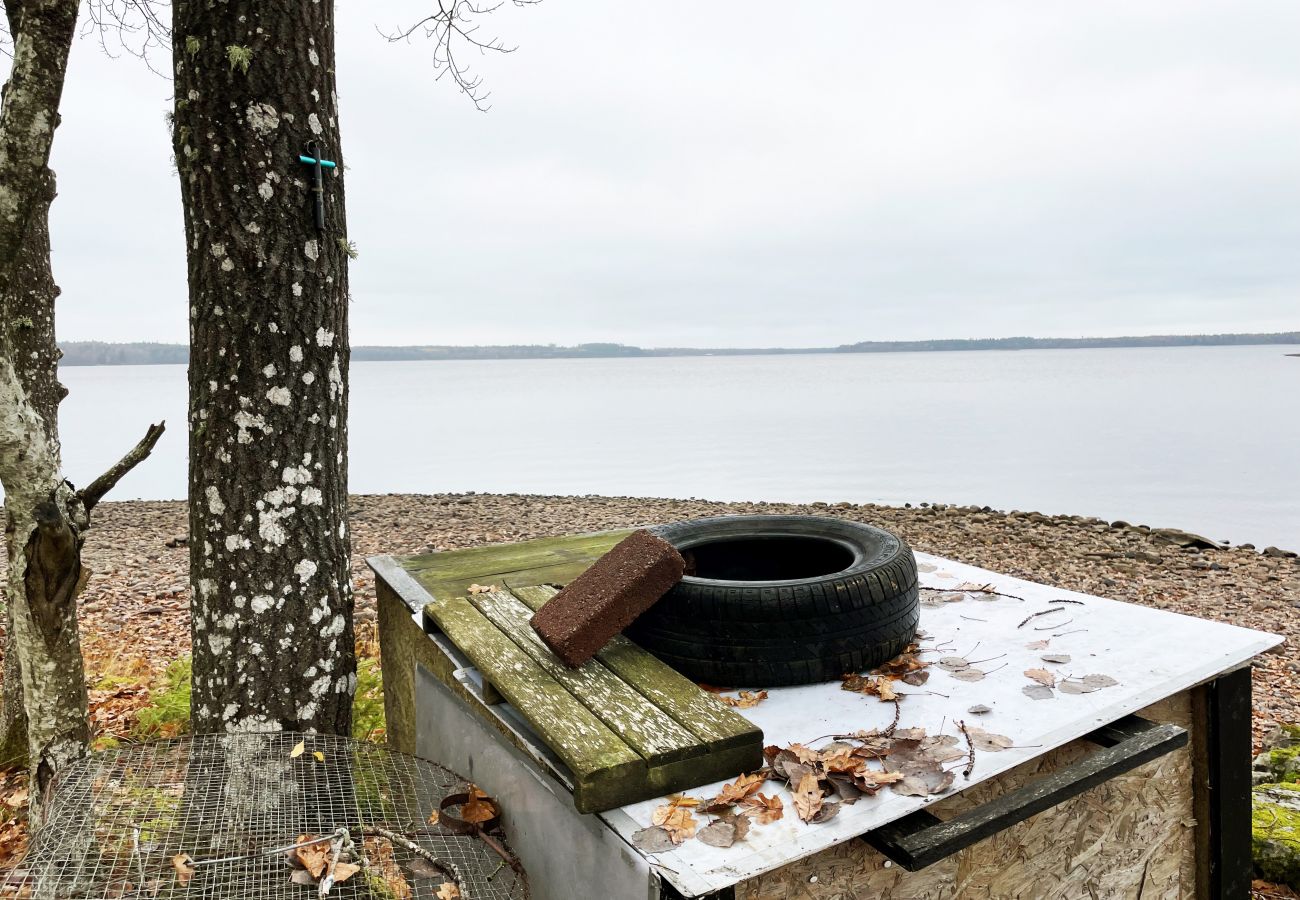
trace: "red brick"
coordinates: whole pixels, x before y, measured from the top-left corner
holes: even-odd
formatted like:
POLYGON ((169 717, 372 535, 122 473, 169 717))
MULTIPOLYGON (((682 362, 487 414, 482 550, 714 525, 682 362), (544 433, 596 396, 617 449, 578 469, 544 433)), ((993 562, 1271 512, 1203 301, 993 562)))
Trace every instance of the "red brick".
POLYGON ((566 665, 576 668, 591 658, 611 639, 647 610, 681 579, 684 569, 683 557, 673 546, 647 531, 639 530, 620 542, 537 611, 531 619, 532 626, 546 644, 566 665))

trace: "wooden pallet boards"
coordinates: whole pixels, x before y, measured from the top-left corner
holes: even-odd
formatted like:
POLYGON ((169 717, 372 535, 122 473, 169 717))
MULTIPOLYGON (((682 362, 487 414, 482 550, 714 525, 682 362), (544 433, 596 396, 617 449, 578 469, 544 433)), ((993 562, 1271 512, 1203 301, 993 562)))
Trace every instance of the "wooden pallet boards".
MULTIPOLYGON (((575 807, 581 812, 600 811, 726 778, 762 766, 762 730, 624 637, 616 637, 595 658, 576 670, 567 668, 531 631, 528 617, 557 591, 554 586, 573 578, 628 532, 546 539, 401 560, 402 565, 430 595, 425 618, 445 634, 482 674, 489 697, 493 690, 506 700, 568 769, 563 779, 573 785, 575 807), (462 596, 473 583, 496 586, 496 590, 462 596)), ((485 706, 480 712, 490 717, 496 715, 485 706)))

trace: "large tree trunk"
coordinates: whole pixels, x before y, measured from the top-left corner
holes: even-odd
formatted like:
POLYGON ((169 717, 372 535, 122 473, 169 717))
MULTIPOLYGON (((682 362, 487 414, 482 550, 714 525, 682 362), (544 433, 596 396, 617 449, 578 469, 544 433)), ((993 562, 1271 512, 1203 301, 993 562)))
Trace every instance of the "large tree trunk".
MULTIPOLYGON (((58 406, 66 391, 57 380, 58 351, 54 333, 54 304, 59 292, 51 271, 48 220, 49 208, 54 196, 54 174, 47 170, 43 179, 43 188, 36 196, 16 269, 6 291, 0 294, 0 313, 3 317, 4 336, 0 342, 11 350, 18 379, 39 419, 45 443, 58 446, 58 406)), ((27 718, 23 707, 19 655, 15 643, 12 605, 6 605, 3 681, 3 704, 0 708, 0 764, 25 760, 27 752, 27 718)), ((7 548, 12 559, 14 549, 7 548)))
POLYGON ((295 729, 348 733, 355 680, 346 482, 348 261, 335 85, 332 0, 309 2, 283 0, 177 0, 173 7, 175 98, 174 143, 185 215, 190 307, 190 502, 193 669, 192 722, 196 731, 295 729), (298 161, 312 140, 339 166, 325 173, 326 228, 313 224, 309 168, 298 161))

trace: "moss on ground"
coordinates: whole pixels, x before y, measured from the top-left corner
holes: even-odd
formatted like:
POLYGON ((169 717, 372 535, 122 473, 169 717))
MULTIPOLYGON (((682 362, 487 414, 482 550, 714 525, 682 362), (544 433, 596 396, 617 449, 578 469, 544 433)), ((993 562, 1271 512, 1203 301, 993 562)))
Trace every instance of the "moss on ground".
POLYGON ((1262 877, 1274 882, 1286 884, 1294 888, 1300 888, 1300 782, 1266 784, 1255 788, 1253 795, 1252 824, 1252 848, 1255 865, 1262 877))

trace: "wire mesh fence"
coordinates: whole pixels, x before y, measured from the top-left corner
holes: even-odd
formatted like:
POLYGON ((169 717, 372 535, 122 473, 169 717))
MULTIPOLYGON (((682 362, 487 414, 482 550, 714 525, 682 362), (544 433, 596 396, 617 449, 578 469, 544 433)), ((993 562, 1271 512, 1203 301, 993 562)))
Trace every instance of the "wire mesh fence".
POLYGON ((529 891, 522 870, 500 837, 450 833, 434 817, 443 798, 466 790, 465 780, 435 764, 373 744, 334 736, 282 732, 182 738, 96 753, 64 771, 52 788, 45 825, 34 835, 27 856, 0 885, 0 898, 238 898, 242 900, 302 900, 320 896, 390 900, 526 900, 529 891), (321 883, 330 872, 338 876, 323 895, 321 883), (328 872, 311 874, 325 864, 328 872))

